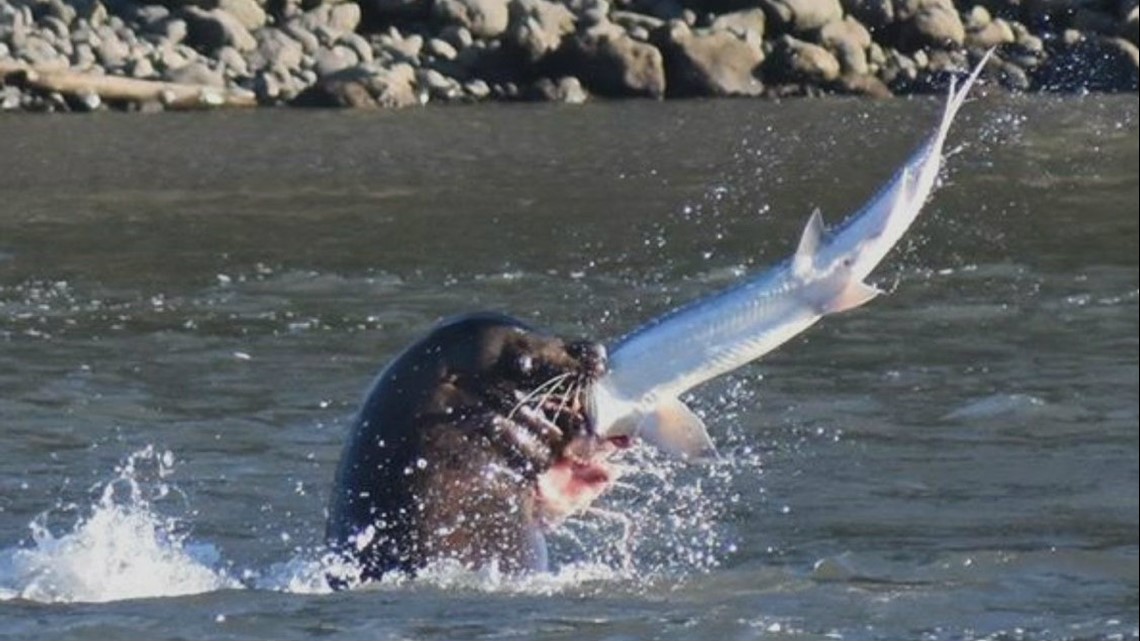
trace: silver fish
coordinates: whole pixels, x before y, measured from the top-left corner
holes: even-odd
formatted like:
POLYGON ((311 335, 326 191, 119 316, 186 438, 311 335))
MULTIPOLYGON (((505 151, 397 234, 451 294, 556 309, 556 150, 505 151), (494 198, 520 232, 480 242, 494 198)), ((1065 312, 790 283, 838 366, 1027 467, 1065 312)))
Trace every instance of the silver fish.
POLYGON ((595 428, 602 437, 637 436, 669 453, 689 458, 715 457, 715 449, 702 421, 677 397, 696 386, 761 357, 828 315, 856 308, 875 298, 882 291, 864 281, 911 225, 934 188, 943 161, 942 153, 948 130, 993 50, 987 53, 959 88, 952 82, 940 125, 870 201, 833 231, 826 228, 818 209, 809 219, 793 256, 744 282, 656 318, 617 342, 610 350, 609 371, 593 386, 591 404, 595 428))

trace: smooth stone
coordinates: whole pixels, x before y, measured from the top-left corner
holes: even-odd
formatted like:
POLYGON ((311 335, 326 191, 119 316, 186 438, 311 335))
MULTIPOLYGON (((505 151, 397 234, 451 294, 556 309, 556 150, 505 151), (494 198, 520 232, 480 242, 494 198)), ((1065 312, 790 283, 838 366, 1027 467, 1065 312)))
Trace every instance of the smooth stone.
POLYGON ((267 14, 260 4, 255 0, 217 0, 217 8, 234 17, 242 26, 251 31, 263 27, 267 21, 267 14))
POLYGON ((838 0, 759 0, 761 5, 764 9, 768 19, 777 29, 800 34, 819 29, 828 23, 842 19, 843 15, 843 8, 838 0))
POLYGON ((439 38, 430 38, 426 44, 426 49, 428 54, 438 59, 445 60, 454 60, 458 54, 454 46, 446 41, 439 38))
POLYGON ((188 28, 187 41, 197 48, 206 52, 212 52, 225 46, 230 45, 243 52, 251 51, 257 48, 257 42, 246 27, 235 17, 219 9, 206 10, 193 6, 182 8, 181 16, 186 22, 188 28))
POLYGON ((867 55, 867 51, 873 41, 867 29, 856 20, 849 16, 840 21, 830 23, 821 29, 819 35, 819 43, 833 53, 839 61, 843 73, 858 76, 866 75, 869 70, 867 55))
POLYGON ((765 32, 766 16, 761 8, 749 8, 717 16, 711 23, 711 29, 721 31, 729 31, 742 38, 750 35, 757 38, 763 38, 765 32))
POLYGON ((507 0, 435 0, 433 7, 434 15, 443 22, 460 25, 466 28, 477 38, 497 38, 507 30, 510 16, 507 0))
POLYGON ((167 80, 174 82, 220 88, 225 86, 225 80, 222 73, 211 68, 202 62, 194 61, 176 69, 169 70, 164 74, 167 80))
POLYGON ((674 21, 669 27, 658 32, 654 40, 664 57, 668 95, 673 96, 753 96, 762 92, 763 86, 756 74, 765 57, 758 41, 747 41, 727 31, 698 30, 694 31, 681 21, 674 21))
POLYGON ((839 78, 841 69, 838 60, 824 47, 786 35, 780 37, 774 45, 772 54, 769 58, 771 70, 779 78, 786 81, 812 83, 827 83, 839 78))
POLYGON ((632 96, 663 97, 666 89, 666 81, 663 57, 660 51, 652 45, 634 40, 616 25, 598 25, 598 26, 569 38, 559 52, 564 72, 568 75, 575 75, 593 93, 609 96, 632 96))

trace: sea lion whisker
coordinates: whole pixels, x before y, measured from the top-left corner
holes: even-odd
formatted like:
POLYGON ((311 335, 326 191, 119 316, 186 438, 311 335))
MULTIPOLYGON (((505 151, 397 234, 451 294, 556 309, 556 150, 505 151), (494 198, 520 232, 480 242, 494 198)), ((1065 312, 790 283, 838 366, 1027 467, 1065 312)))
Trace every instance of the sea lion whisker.
POLYGON ((573 374, 569 372, 565 372, 549 379, 536 387, 521 398, 507 414, 507 420, 511 419, 518 410, 532 400, 546 391, 549 387, 556 387, 562 383, 566 378, 573 374))

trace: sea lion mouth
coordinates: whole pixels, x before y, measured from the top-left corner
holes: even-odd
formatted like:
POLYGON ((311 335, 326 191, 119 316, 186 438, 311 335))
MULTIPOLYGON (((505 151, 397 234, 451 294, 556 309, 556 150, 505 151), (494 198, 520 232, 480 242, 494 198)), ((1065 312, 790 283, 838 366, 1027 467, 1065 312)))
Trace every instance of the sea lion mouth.
POLYGON ((601 438, 592 432, 573 438, 563 450, 560 456, 538 477, 535 495, 541 524, 548 529, 556 526, 570 516, 588 510, 593 502, 610 488, 618 478, 620 468, 609 461, 614 455, 633 444, 628 437, 601 438))

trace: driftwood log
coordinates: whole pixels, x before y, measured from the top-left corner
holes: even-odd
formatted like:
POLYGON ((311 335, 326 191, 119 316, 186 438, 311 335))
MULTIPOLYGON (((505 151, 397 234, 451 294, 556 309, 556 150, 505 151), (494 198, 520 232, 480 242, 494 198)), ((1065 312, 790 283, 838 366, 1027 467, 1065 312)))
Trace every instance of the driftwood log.
POLYGON ((201 85, 137 79, 119 76, 94 74, 65 69, 41 69, 10 61, 0 61, 0 76, 4 83, 44 92, 53 92, 89 101, 93 95, 103 102, 137 103, 158 103, 169 109, 198 109, 216 107, 257 107, 256 96, 247 90, 220 88, 201 85))

